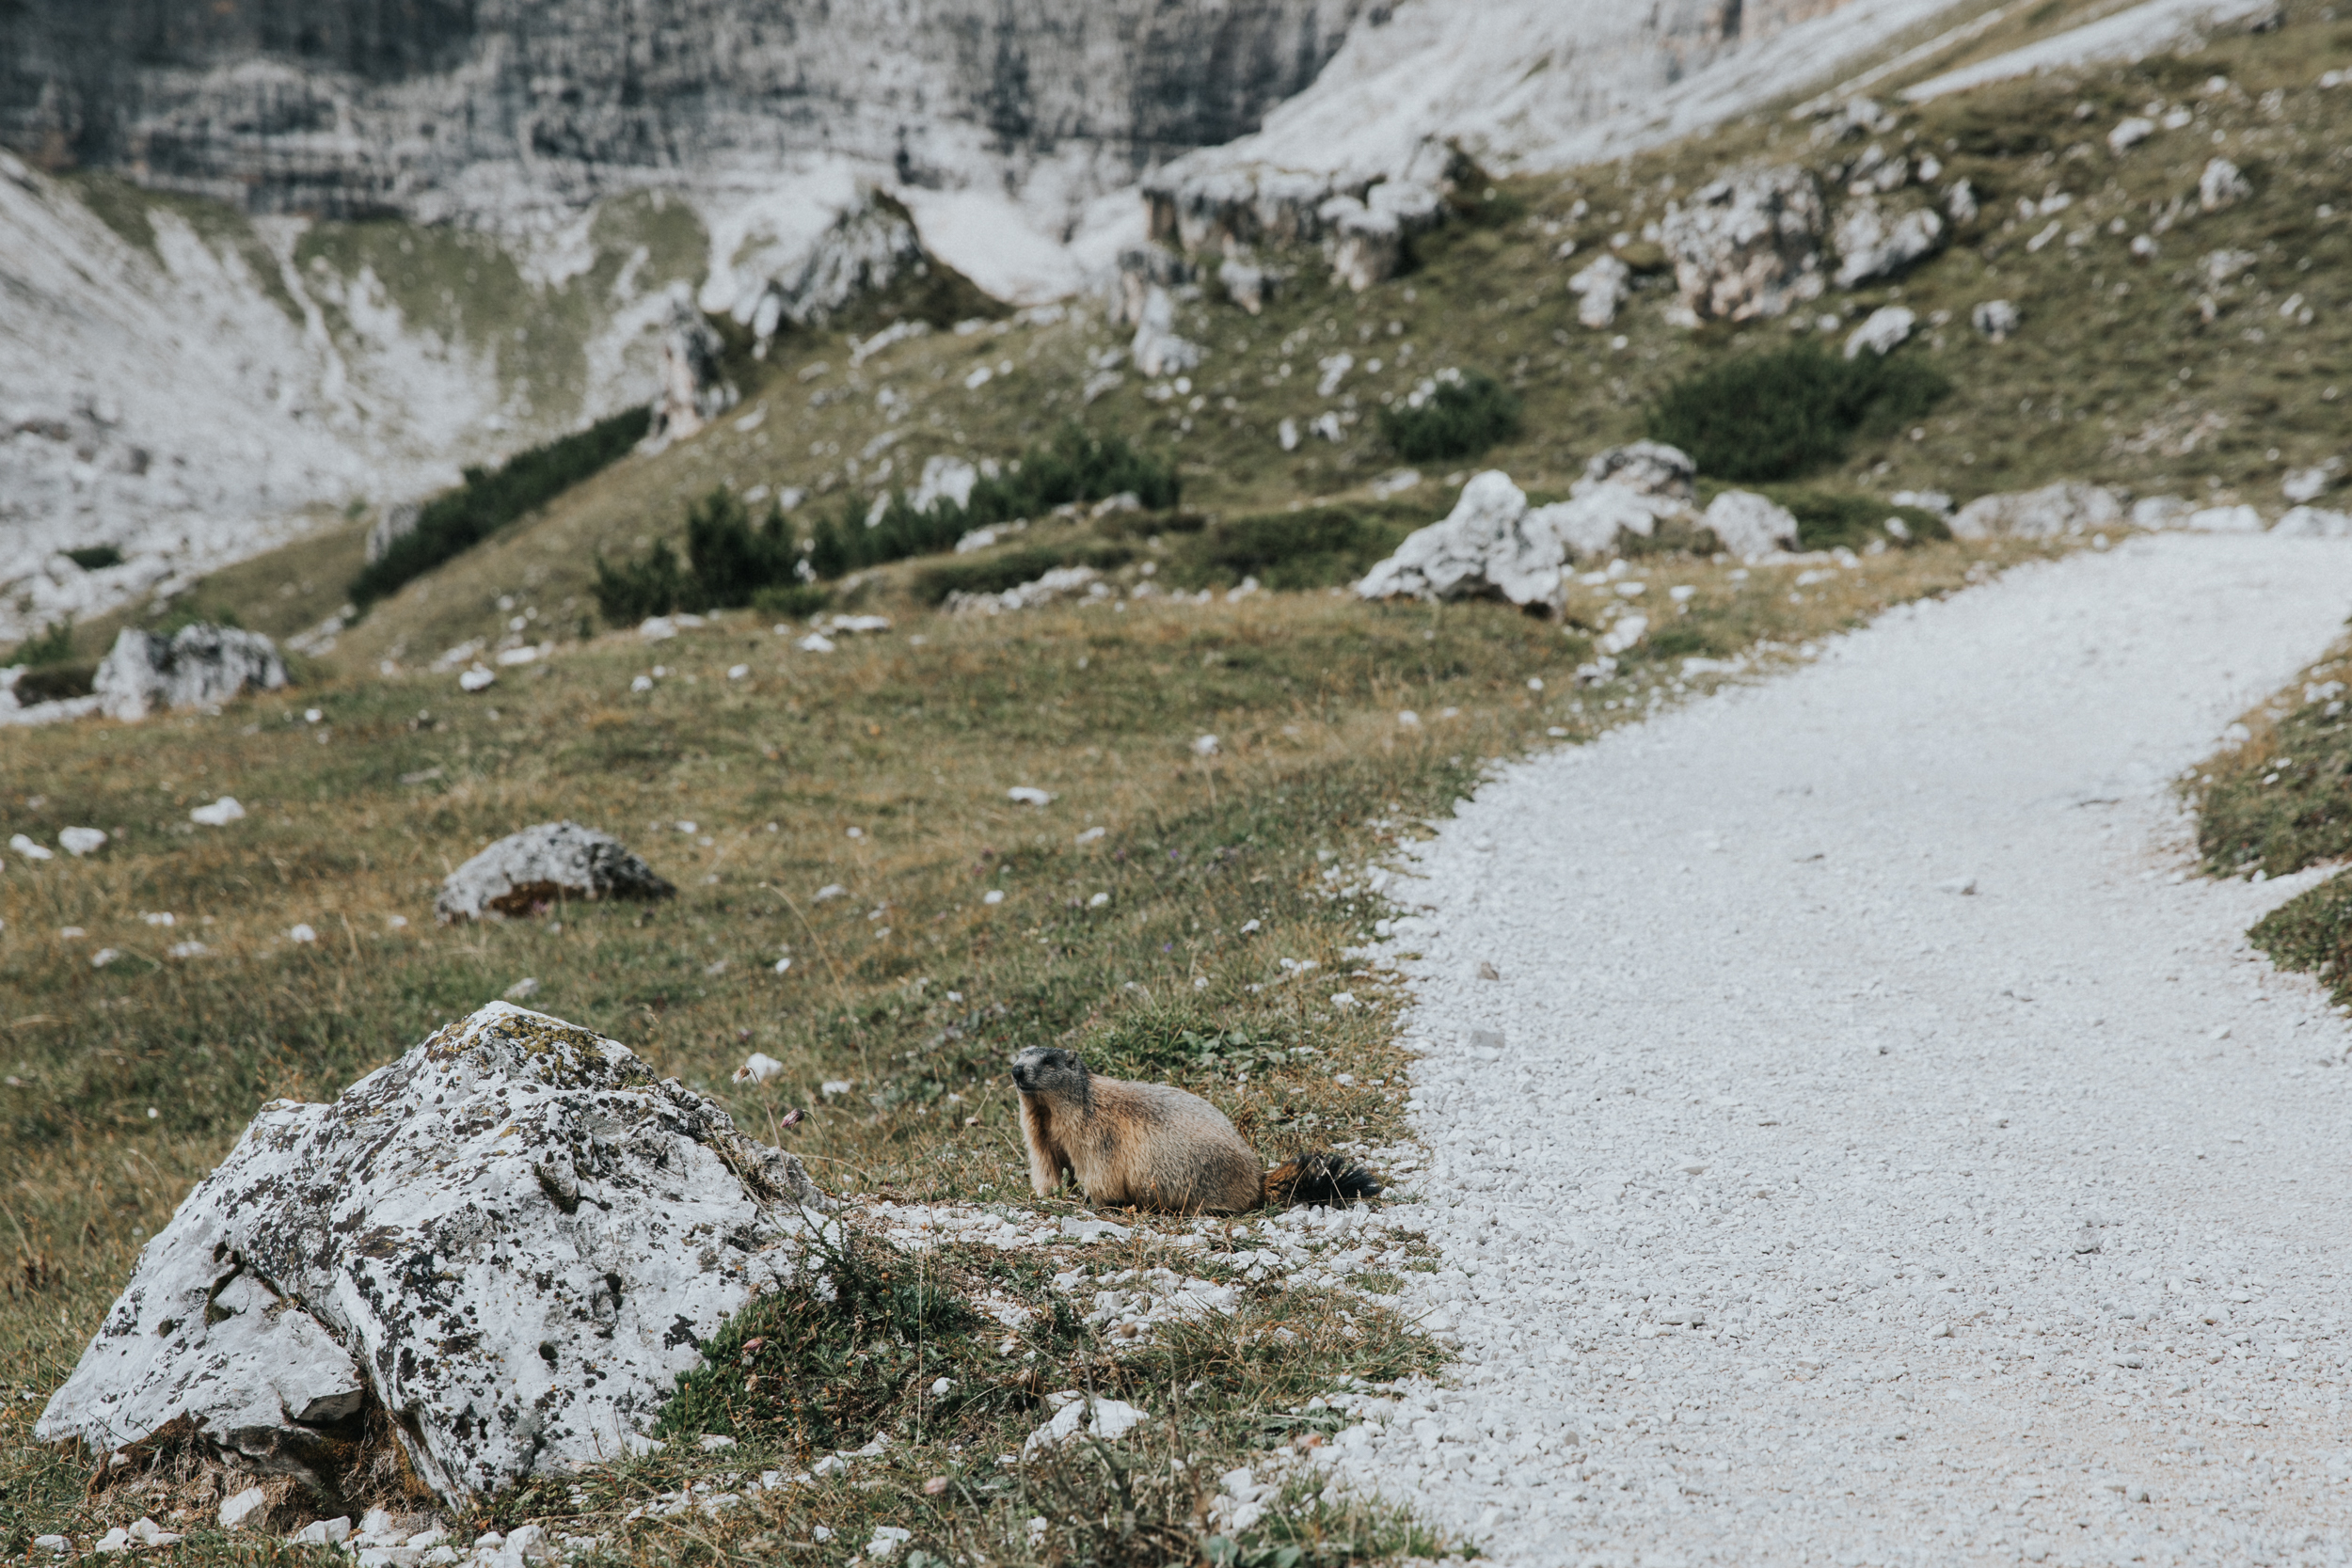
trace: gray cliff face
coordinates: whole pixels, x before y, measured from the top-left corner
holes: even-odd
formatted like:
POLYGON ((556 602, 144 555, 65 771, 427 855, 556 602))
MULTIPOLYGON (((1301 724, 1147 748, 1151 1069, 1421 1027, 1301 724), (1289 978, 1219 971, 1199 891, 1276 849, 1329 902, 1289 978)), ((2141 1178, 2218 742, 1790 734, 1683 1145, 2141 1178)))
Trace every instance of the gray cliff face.
POLYGON ((984 172, 1017 186, 1048 164, 1073 199, 1123 183, 1165 158, 1254 131, 1266 108, 1308 85, 1338 47, 1365 0, 650 0, 635 6, 610 0, 29 0, 0 9, 0 142, 41 166, 116 166, 149 185, 232 200, 252 212, 480 218, 580 203, 635 187, 749 183, 776 164, 828 154, 892 167, 910 184, 962 185, 984 172))

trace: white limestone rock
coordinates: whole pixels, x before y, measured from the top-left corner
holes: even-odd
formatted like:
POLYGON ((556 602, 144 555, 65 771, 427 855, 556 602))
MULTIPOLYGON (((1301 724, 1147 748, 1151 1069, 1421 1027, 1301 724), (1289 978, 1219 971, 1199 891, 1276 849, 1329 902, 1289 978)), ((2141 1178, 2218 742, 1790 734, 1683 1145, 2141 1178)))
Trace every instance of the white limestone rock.
POLYGON ((1438 600, 1496 594, 1518 606, 1557 605, 1565 556, 1560 537, 1551 528, 1532 521, 1525 496, 1502 471, 1489 469, 1471 478, 1447 518, 1415 531, 1357 584, 1358 595, 1368 600, 1402 596, 1438 600))
POLYGON ((1820 239, 1823 227, 1823 206, 1813 174, 1798 166, 1779 166, 1724 176, 1701 188, 1661 224, 1661 241, 1674 261, 1678 293, 1677 318, 1691 325, 1705 320, 1744 320, 1783 315, 1797 303, 1817 297, 1821 290, 1820 239))
POLYGON ((2017 306, 2006 299, 1994 299, 1979 303, 1970 313, 1973 328, 1993 342, 2002 342, 2017 330, 2021 319, 2017 306))
POLYGON ((646 445, 657 448, 698 434, 707 423, 739 401, 739 391, 724 376, 722 366, 723 345, 716 330, 706 321, 682 284, 674 293, 662 342, 660 389, 653 403, 646 445))
POLYGON ((2141 498, 2135 501, 2129 512, 2129 521, 2136 527, 2151 530, 2165 530, 2182 528, 2196 508, 2192 502, 2175 494, 2141 498))
POLYGON ((1867 351, 1883 357, 1909 338, 1916 323, 1915 313, 1904 307, 1887 306, 1873 311, 1849 337, 1844 347, 1844 358, 1852 359, 1867 351))
POLYGON ((2232 533, 2249 533, 2264 531, 2265 524, 2261 513, 2252 505, 2237 504, 2199 509, 2189 515, 2184 526, 2191 531, 2232 533))
POLYGON ((2123 515, 2121 504, 2111 493, 2102 487, 2079 482, 2062 482, 2029 491, 1983 496, 1963 507, 1950 520, 1950 531, 1957 539, 1977 540, 1999 537, 2038 538, 2071 536, 2117 524, 2123 515))
POLYGON ((2335 539, 2352 537, 2352 514, 2307 505, 2298 505, 2286 513, 2273 529, 2272 532, 2288 536, 2335 539))
POLYGON ((1566 288, 1579 297, 1579 323, 1590 328, 1602 329, 1613 324, 1617 311, 1629 293, 1630 267, 1615 255, 1604 253, 1570 277, 1566 288))
POLYGON ((1178 335, 1175 329, 1175 301, 1168 290, 1155 284, 1147 289, 1138 306, 1137 327, 1130 345, 1130 355, 1138 372, 1151 377, 1171 374, 1197 367, 1204 355, 1200 346, 1178 335))
POLYGON ((239 629, 200 624, 184 626, 168 638, 133 628, 124 628, 94 674, 92 689, 102 712, 117 720, 136 721, 159 706, 174 709, 216 705, 248 689, 274 690, 289 684, 285 665, 269 638, 239 629))
POLYGON ((2209 160, 2201 175, 2198 187, 2199 205, 2202 211, 2210 213, 2228 207, 2253 195, 2253 186, 2234 163, 2222 157, 2209 160))
POLYGON ((370 1398, 390 1412, 412 1467, 441 1497, 455 1504, 541 1470, 612 1458, 652 1418, 702 1342, 753 1295, 788 1274, 803 1209, 825 1204, 796 1160, 740 1134, 718 1105, 655 1073, 622 1045, 547 1016, 495 1002, 352 1085, 331 1105, 271 1101, 153 1241, 71 1378, 51 1399, 34 1430, 40 1440, 109 1451, 184 1417, 202 1439, 285 1474, 318 1470, 370 1398))
POLYGON ((1797 549, 1799 542, 1798 521, 1790 512, 1758 494, 1742 491, 1725 491, 1717 495, 1701 516, 1702 525, 1714 533, 1723 550, 1747 562, 1777 551, 1797 549))
POLYGON ((1840 261, 1835 279, 1840 287, 1851 289, 1868 279, 1894 275, 1943 247, 1948 231, 1944 219, 1929 207, 1899 208, 1878 198, 1866 196, 1849 199, 1836 223, 1835 243, 1840 261))
POLYGON ((1531 511, 1527 524, 1529 533, 1545 532, 1557 539, 1566 557, 1579 560, 1616 555, 1625 533, 1645 538, 1653 534, 1661 515, 1682 515, 1690 511, 1686 503, 1652 495, 1628 483, 1579 482, 1578 492, 1570 501, 1555 503, 1531 511))
POLYGON ((1695 463, 1687 453, 1666 443, 1639 440, 1605 450, 1588 460, 1584 472, 1571 486, 1571 496, 1582 497, 1603 484, 1615 484, 1644 496, 1687 503, 1694 498, 1695 463))
POLYGON ((584 901, 604 898, 660 899, 674 896, 675 887, 655 874, 647 863, 612 837, 569 820, 534 825, 493 843, 446 877, 436 901, 436 915, 443 924, 488 917, 527 915, 533 908, 564 899, 584 901))

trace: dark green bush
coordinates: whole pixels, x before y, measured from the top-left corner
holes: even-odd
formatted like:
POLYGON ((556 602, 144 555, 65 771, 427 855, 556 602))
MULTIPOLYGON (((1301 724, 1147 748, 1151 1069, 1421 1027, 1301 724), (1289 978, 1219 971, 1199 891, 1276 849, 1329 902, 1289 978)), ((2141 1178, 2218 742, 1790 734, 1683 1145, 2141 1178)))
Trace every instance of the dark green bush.
POLYGON ((84 570, 97 570, 120 564, 124 559, 119 549, 112 545, 98 545, 69 549, 63 552, 68 558, 84 570))
POLYGON ((1666 389, 1648 414, 1647 435, 1689 452, 1702 473, 1734 481, 1754 482, 1788 479, 1843 460, 1856 435, 1883 436, 1922 416, 1950 390, 1950 383, 1932 367, 1915 357, 1863 355, 1849 361, 1807 342, 1778 351, 1737 358, 1684 377, 1666 389))
POLYGON ((597 556, 593 592, 607 621, 623 626, 676 610, 698 612, 714 608, 736 608, 754 603, 760 595, 795 587, 801 556, 781 509, 772 504, 765 519, 755 526, 739 499, 719 486, 688 509, 684 564, 669 541, 656 541, 638 558, 615 565, 597 556))
POLYGON ((854 499, 847 501, 838 516, 818 523, 808 557, 817 578, 828 579, 885 562, 948 550, 971 529, 1042 515, 1063 504, 1090 502, 1133 493, 1146 511, 1164 512, 1177 506, 1182 488, 1173 463, 1136 451, 1122 436, 1098 436, 1073 424, 1065 424, 1048 447, 1033 449, 996 475, 979 478, 962 506, 944 499, 918 512, 902 493, 894 493, 872 524, 854 499))
POLYGON ((1485 373, 1471 372, 1457 382, 1441 384, 1419 407, 1396 406, 1382 409, 1380 418, 1384 438, 1406 461, 1428 461, 1475 456, 1494 445, 1518 435, 1523 401, 1485 373))
POLYGON ((393 543, 383 557, 362 569, 348 592, 361 608, 394 592, 624 456, 645 433, 650 412, 643 406, 628 409, 572 435, 520 451, 496 469, 466 468, 462 484, 425 502, 416 529, 393 543))

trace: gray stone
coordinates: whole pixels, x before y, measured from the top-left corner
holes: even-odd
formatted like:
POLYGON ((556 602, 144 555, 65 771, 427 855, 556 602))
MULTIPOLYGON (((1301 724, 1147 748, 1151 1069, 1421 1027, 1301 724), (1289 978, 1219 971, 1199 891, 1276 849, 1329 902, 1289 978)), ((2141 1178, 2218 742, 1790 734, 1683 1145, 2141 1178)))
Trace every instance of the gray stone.
POLYGON ((2198 190, 2201 210, 2210 213, 2230 206, 2253 196, 2253 187, 2235 164, 2225 158, 2214 158, 2209 161, 2201 174, 2198 190))
POLYGON ((92 690, 103 714, 119 720, 138 721, 158 706, 178 709, 215 705, 250 689, 273 691, 289 684, 285 667, 273 642, 262 634, 200 624, 184 626, 169 638, 132 628, 123 629, 94 674, 92 690))
POLYGON ((1743 560, 1754 560, 1778 550, 1794 550, 1799 543, 1798 521, 1790 512, 1760 495, 1741 490, 1718 493, 1701 516, 1702 524, 1714 533, 1723 550, 1743 560))
POLYGON ((674 295, 662 343, 660 389, 653 402, 647 443, 656 447, 692 436, 739 399, 737 388, 724 377, 722 366, 723 341, 681 286, 674 295))
POLYGON ((1873 195, 1850 198, 1836 220, 1834 241, 1840 260, 1835 279, 1840 287, 1851 289, 1867 280, 1893 275, 1942 248, 1948 231, 1942 216, 1925 206, 1899 208, 1873 195))
POLYGON ((2111 493, 2094 484, 2063 481, 2036 490, 1983 496, 1963 507, 1950 520, 1950 531, 1957 539, 1977 540, 1999 537, 2043 538, 2077 535, 2094 529, 2117 525, 2123 515, 2121 504, 2111 493))
POLYGON ((2342 511, 2300 505, 2285 513, 2272 531, 2280 535, 2337 539, 2352 537, 2352 515, 2342 511))
POLYGON ((1875 310, 1849 336, 1844 348, 1844 356, 1851 360, 1867 351, 1881 356, 1887 355, 1910 337, 1916 321, 1915 312, 1900 306, 1887 306, 1875 310))
POLYGON ((1790 165, 1727 175, 1703 187, 1661 224, 1661 240, 1675 263, 1679 318, 1687 323, 1777 316, 1821 293, 1820 244, 1824 214, 1813 174, 1790 165))
POLYGON ((1534 509, 1528 516, 1528 532, 1545 531, 1557 540, 1565 556, 1578 560, 1612 556, 1619 552, 1624 536, 1651 537, 1661 515, 1685 515, 1689 510, 1686 503, 1650 494, 1628 483, 1579 482, 1578 492, 1572 499, 1534 509))
POLYGON ((763 292, 735 305, 732 314, 764 342, 785 325, 822 327, 847 307, 929 265, 926 252, 905 210, 894 201, 870 195, 863 205, 842 213, 787 274, 771 278, 763 292))
POLYGON ((1641 440, 1604 450, 1588 461, 1583 473, 1571 486, 1572 496, 1584 496, 1604 483, 1616 484, 1638 494, 1687 503, 1694 499, 1695 463, 1687 453, 1668 444, 1648 440, 1641 440))
POLYGON ((2017 307, 2006 298, 1979 302, 1971 311, 1971 322, 1975 330, 1994 342, 2001 342, 2017 330, 2021 318, 2017 307))
POLYGON ((1579 296, 1579 321, 1588 328, 1605 328, 1613 324, 1617 310, 1629 293, 1630 267, 1615 255, 1604 253, 1571 276, 1567 284, 1569 292, 1579 296))
POLYGON ((1198 366, 1203 356, 1201 346, 1179 335, 1175 329, 1175 301, 1167 289, 1153 284, 1146 290, 1138 313, 1136 329, 1129 350, 1137 372, 1146 376, 1170 375, 1198 366))
POLYGON ((499 840, 463 863, 446 878, 435 904, 440 922, 522 915, 561 899, 590 901, 606 898, 657 900, 674 896, 675 889, 614 838, 568 820, 533 826, 499 840))
POLYGON ((1357 586, 1359 595, 1368 600, 1402 596, 1434 599, 1498 596, 1523 607, 1557 605, 1565 556, 1560 535, 1530 513, 1524 494, 1502 471, 1489 469, 1471 478, 1447 518, 1410 533, 1392 556, 1375 565, 1357 586))
POLYGON ((201 1439, 286 1474, 322 1471, 368 1399, 398 1416, 393 1426, 415 1471, 444 1499, 458 1503, 543 1470, 617 1457, 699 1356, 699 1346, 755 1292, 788 1276, 807 1208, 825 1204, 796 1159, 742 1135, 717 1104, 656 1074, 626 1047, 555 1019, 495 1002, 352 1085, 331 1105, 272 1101, 141 1254, 133 1276, 69 1380, 51 1399, 34 1429, 39 1440, 108 1451, 184 1418, 201 1439))

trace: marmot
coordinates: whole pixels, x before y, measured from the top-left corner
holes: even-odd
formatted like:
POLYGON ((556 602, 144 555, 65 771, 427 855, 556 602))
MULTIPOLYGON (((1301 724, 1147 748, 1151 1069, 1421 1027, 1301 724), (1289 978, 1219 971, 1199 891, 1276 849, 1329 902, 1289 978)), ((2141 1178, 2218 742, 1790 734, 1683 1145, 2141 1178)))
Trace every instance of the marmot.
POLYGON ((1204 1100, 1173 1086, 1097 1077, 1075 1053, 1055 1047, 1021 1051, 1011 1063, 1034 1193, 1050 1196, 1068 1170, 1093 1204, 1184 1213, 1227 1213, 1302 1203, 1344 1206, 1381 1191, 1373 1175, 1356 1163, 1327 1152, 1307 1153, 1267 1171, 1225 1116, 1204 1100))

